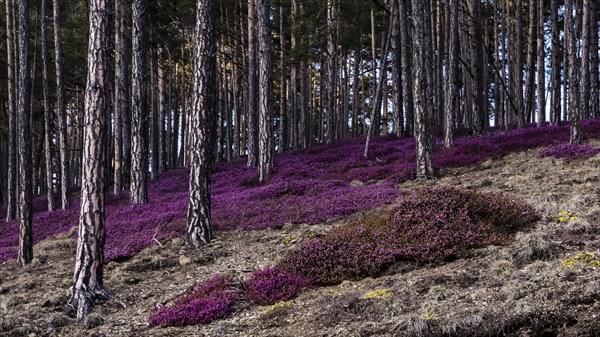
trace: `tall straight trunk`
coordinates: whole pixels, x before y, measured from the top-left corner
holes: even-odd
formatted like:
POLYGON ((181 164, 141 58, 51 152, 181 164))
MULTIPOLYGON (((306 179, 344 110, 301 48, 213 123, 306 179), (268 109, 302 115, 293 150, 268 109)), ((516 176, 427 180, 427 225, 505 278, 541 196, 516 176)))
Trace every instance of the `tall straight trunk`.
POLYGON ((412 2, 412 16, 414 24, 413 39, 414 65, 415 122, 414 134, 416 142, 417 179, 428 179, 434 177, 434 172, 432 158, 432 145, 430 141, 430 117, 430 110, 428 94, 429 87, 427 72, 428 48, 428 19, 428 6, 426 4, 427 0, 417 0, 412 2))
POLYGON ((406 107, 406 126, 405 135, 412 135, 414 128, 414 113, 415 115, 414 106, 414 94, 413 90, 417 87, 413 83, 413 70, 412 66, 413 58, 413 52, 411 42, 411 34, 409 34, 409 21, 408 14, 409 8, 406 2, 402 0, 399 0, 400 24, 400 29, 403 53, 402 54, 402 76, 406 90, 403 91, 404 96, 403 100, 406 107))
POLYGON ((7 111, 8 113, 8 149, 7 180, 7 213, 6 220, 8 221, 15 218, 17 210, 17 182, 18 178, 17 147, 17 103, 17 84, 15 76, 16 69, 15 44, 16 36, 14 22, 14 0, 6 0, 6 23, 7 47, 8 103, 7 111))
POLYGON ((247 86, 248 90, 247 100, 248 126, 247 124, 248 146, 248 166, 257 166, 259 153, 258 126, 258 82, 257 43, 257 0, 248 0, 248 62, 247 70, 248 82, 247 86))
POLYGON ((53 185, 52 158, 52 137, 51 122, 52 116, 50 103, 49 90, 48 48, 47 43, 47 0, 41 0, 41 43, 41 47, 43 74, 43 91, 44 113, 44 126, 45 166, 46 176, 45 174, 46 185, 47 203, 48 211, 54 211, 53 185))
POLYGON ((558 125, 561 117, 561 62, 560 37, 560 32, 558 24, 558 0, 551 0, 550 12, 551 18, 552 49, 551 53, 551 98, 550 119, 551 125, 558 125))
POLYGON ((123 118, 126 113, 128 101, 128 82, 127 75, 128 69, 127 52, 126 33, 127 29, 126 25, 126 1, 122 0, 115 0, 115 10, 114 14, 115 26, 115 101, 113 126, 115 138, 114 139, 114 193, 119 194, 123 188, 123 158, 124 154, 123 143, 124 133, 123 122, 123 118))
MULTIPOLYGON (((360 55, 360 51, 356 50, 355 49, 353 57, 353 72, 352 95, 352 112, 351 135, 353 137, 358 137, 358 110, 360 109, 359 98, 359 75, 360 55)), ((400 105, 402 105, 402 99, 400 96, 400 105)), ((402 114, 402 112, 399 113, 402 114)))
POLYGON ((498 6, 498 2, 494 2, 494 67, 496 68, 494 74, 494 111, 495 109, 494 118, 494 125, 502 129, 504 126, 504 101, 503 80, 502 76, 503 70, 503 63, 500 57, 500 53, 501 43, 499 42, 501 30, 500 25, 505 25, 502 22, 501 12, 498 6))
POLYGON ((193 88, 193 103, 190 121, 191 127, 191 168, 189 190, 189 196, 186 239, 189 247, 194 249, 211 242, 212 236, 210 175, 212 121, 216 116, 216 66, 216 6, 214 0, 197 0, 197 15, 195 33, 193 88))
POLYGON ((106 0, 91 0, 90 7, 90 31, 88 49, 88 68, 85 98, 83 159, 82 166, 81 205, 79 216, 79 226, 75 268, 70 306, 76 313, 78 324, 83 323, 92 307, 92 301, 96 299, 108 299, 111 295, 104 289, 103 278, 105 231, 104 221, 105 207, 105 187, 104 183, 105 167, 104 152, 106 148, 105 143, 105 135, 108 116, 109 99, 108 95, 109 85, 108 53, 109 35, 109 20, 106 0))
POLYGON ((526 77, 525 86, 526 90, 525 95, 525 106, 524 117, 526 122, 529 122, 535 109, 535 69, 537 45, 537 1, 533 0, 529 0, 529 16, 528 41, 526 67, 526 77))
POLYGON ((135 205, 138 204, 144 204, 148 203, 146 169, 147 169, 145 132, 147 132, 146 122, 147 118, 146 85, 146 52, 145 5, 144 0, 134 0, 132 4, 133 14, 132 46, 133 59, 132 66, 132 142, 131 181, 131 203, 135 205))
POLYGON ((515 114, 517 118, 517 127, 522 129, 525 125, 525 110, 523 102, 523 70, 522 51, 523 45, 522 41, 523 29, 522 0, 516 0, 516 17, 517 25, 516 30, 514 33, 515 42, 514 46, 515 56, 514 66, 515 70, 513 75, 514 77, 513 81, 515 86, 516 106, 515 114))
MULTIPOLYGON (((599 47, 600 45, 599 28, 598 21, 600 18, 597 14, 596 17, 592 14, 590 18, 591 24, 591 47, 590 51, 591 57, 591 98, 592 96, 591 108, 592 118, 600 118, 600 79, 599 75, 600 67, 599 47)), ((592 2, 592 13, 593 13, 600 13, 600 4, 597 2, 592 2)))
POLYGON ((60 158, 60 185, 62 209, 66 209, 70 207, 71 203, 69 199, 69 190, 71 187, 69 183, 69 150, 67 140, 67 109, 65 103, 63 72, 62 70, 63 66, 62 55, 63 57, 62 44, 62 30, 60 18, 60 0, 54 0, 54 48, 55 54, 54 61, 56 73, 56 108, 58 116, 58 138, 60 158))
POLYGON ((311 129, 310 113, 309 104, 310 100, 309 87, 309 81, 308 68, 306 60, 301 60, 300 64, 301 80, 301 114, 300 112, 303 139, 302 140, 302 147, 306 148, 310 146, 311 140, 311 129))
POLYGON ((336 106, 337 72, 337 0, 327 0, 327 25, 328 29, 327 42, 327 52, 328 56, 327 65, 327 80, 326 84, 327 92, 327 96, 326 100, 327 104, 326 108, 327 112, 326 116, 326 128, 325 132, 326 143, 332 143, 335 138, 336 122, 335 124, 336 106))
POLYGON ((286 17, 287 13, 283 5, 280 5, 279 11, 280 21, 279 31, 280 47, 280 113, 279 145, 278 149, 280 153, 286 150, 288 145, 288 136, 287 132, 288 124, 287 116, 288 110, 287 103, 287 67, 286 60, 287 56, 286 49, 286 37, 285 33, 286 27, 286 17))
MULTIPOLYGON (((299 136, 298 115, 299 105, 302 105, 304 100, 304 92, 301 92, 302 102, 298 103, 298 62, 294 60, 294 62, 291 67, 291 79, 292 83, 290 87, 291 91, 289 95, 291 117, 290 126, 290 145, 292 149, 298 148, 299 136)), ((292 16, 291 17, 294 25, 298 20, 298 7, 297 0, 292 0, 291 3, 292 16)), ((295 52, 297 48, 297 39, 295 31, 291 29, 290 36, 290 48, 291 52, 295 52)), ((302 125, 300 130, 304 130, 303 122, 304 118, 302 111, 300 118, 302 125)), ((302 69, 300 69, 301 91, 302 89, 302 81, 304 80, 302 77, 302 69)), ((301 132, 304 138, 304 131, 301 132)), ((300 143, 304 144, 303 139, 300 143)))
POLYGON ((18 152, 19 156, 18 160, 19 174, 19 204, 20 230, 18 261, 19 265, 23 267, 31 262, 33 257, 32 216, 32 148, 30 91, 29 44, 29 4, 28 0, 20 0, 18 10, 18 36, 19 58, 18 85, 17 84, 18 98, 17 110, 18 122, 18 152))
POLYGON ((274 163, 273 144, 273 128, 272 121, 273 101, 272 62, 271 45, 270 0, 258 0, 257 5, 258 27, 259 63, 259 77, 258 96, 259 118, 259 182, 263 183, 267 181, 270 169, 272 168, 274 163))
POLYGON ((159 157, 160 159, 159 151, 159 114, 156 97, 157 93, 158 82, 156 69, 160 60, 157 60, 156 53, 152 51, 150 55, 150 78, 149 85, 147 87, 147 93, 150 100, 150 119, 151 123, 150 128, 150 142, 149 147, 151 155, 150 166, 150 171, 151 179, 157 179, 159 172, 159 157))
POLYGON ((483 72, 483 50, 482 33, 480 0, 471 0, 469 3, 470 14, 473 21, 470 26, 471 30, 469 32, 472 38, 471 51, 470 55, 472 72, 474 72, 472 86, 472 100, 471 102, 473 107, 472 112, 473 122, 472 120, 473 133, 477 135, 483 132, 485 115, 483 117, 484 111, 484 93, 485 95, 483 72))
MULTIPOLYGON (((592 42, 591 31, 591 18, 593 15, 590 0, 583 0, 582 32, 581 40, 581 67, 580 71, 581 77, 580 83, 581 87, 580 100, 579 105, 581 118, 591 118, 591 83, 590 50, 592 42)), ((595 35, 599 34, 596 30, 595 35)))
POLYGON ((176 167, 177 156, 178 150, 178 146, 180 115, 180 98, 179 100, 180 87, 178 73, 178 64, 173 62, 171 57, 170 58, 171 69, 175 72, 172 74, 172 78, 174 78, 173 97, 172 101, 173 121, 173 126, 171 136, 171 144, 170 153, 171 163, 171 167, 176 167), (174 70, 173 67, 173 63, 175 64, 174 70))
MULTIPOLYGON (((402 43, 400 29, 400 15, 398 2, 404 0, 392 0, 390 10, 391 16, 390 27, 392 36, 391 39, 392 61, 392 106, 394 127, 393 129, 396 136, 401 137, 404 132, 404 113, 402 97, 403 97, 402 70, 402 43)), ((355 78, 357 68, 355 66, 355 78)))
POLYGON ((163 49, 159 47, 158 54, 159 58, 158 67, 157 74, 158 72, 158 89, 159 111, 158 118, 159 122, 158 135, 158 143, 159 149, 158 154, 159 172, 164 172, 166 167, 166 155, 165 132, 165 120, 167 112, 166 82, 165 67, 163 60, 162 62, 163 49))
POLYGON ((575 29, 576 25, 575 18, 576 6, 573 0, 565 0, 565 39, 568 40, 568 47, 569 63, 567 71, 569 79, 568 88, 569 102, 568 107, 570 122, 570 143, 574 145, 580 144, 582 139, 580 122, 581 118, 580 111, 578 104, 579 94, 578 96, 577 73, 577 64, 576 31, 575 29))
POLYGON ((544 35, 545 37, 544 28, 544 0, 539 0, 538 4, 537 23, 537 83, 538 95, 537 125, 540 126, 545 122, 545 115, 546 101, 545 96, 546 92, 545 77, 545 51, 544 44, 545 46, 544 35))
MULTIPOLYGON (((377 65, 376 42, 376 33, 375 26, 376 24, 374 8, 375 5, 372 1, 371 6, 370 16, 371 22, 371 32, 370 36, 371 44, 371 63, 372 73, 371 90, 371 94, 372 100, 377 100, 377 94, 376 92, 378 83, 377 76, 377 65)), ((379 135, 381 112, 372 106, 371 123, 370 127, 375 129, 374 134, 379 135)), ((369 130, 367 137, 370 132, 369 130)))
POLYGON ((570 43, 569 39, 572 38, 569 36, 567 26, 572 24, 571 21, 572 20, 571 15, 567 15, 567 7, 572 8, 572 0, 565 0, 564 3, 565 12, 564 10, 563 31, 564 36, 563 39, 563 54, 562 52, 563 60, 563 86, 564 86, 562 98, 562 115, 561 119, 565 121, 570 120, 570 94, 571 96, 570 87, 571 82, 570 77, 570 54, 570 43))
POLYGON ((444 114, 445 114, 444 147, 452 147, 454 144, 453 134, 454 126, 454 116, 456 116, 459 105, 459 87, 458 83, 459 79, 459 59, 460 55, 458 13, 459 7, 458 0, 449 0, 450 23, 447 71, 447 77, 445 82, 446 86, 446 93, 444 114))

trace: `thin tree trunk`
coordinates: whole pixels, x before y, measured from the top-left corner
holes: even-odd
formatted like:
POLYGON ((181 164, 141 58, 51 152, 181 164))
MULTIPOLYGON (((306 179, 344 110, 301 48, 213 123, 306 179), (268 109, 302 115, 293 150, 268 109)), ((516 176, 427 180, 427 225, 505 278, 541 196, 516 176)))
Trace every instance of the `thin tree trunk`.
POLYGON ((17 123, 18 119, 17 112, 17 79, 15 78, 16 66, 15 48, 16 32, 16 28, 14 24, 14 0, 6 0, 6 20, 7 42, 7 64, 8 68, 7 72, 8 76, 8 120, 9 124, 8 129, 8 154, 7 177, 7 213, 6 222, 15 218, 17 210, 17 202, 18 198, 17 187, 18 174, 17 149, 17 123))
POLYGON ((157 57, 155 52, 153 50, 150 54, 150 79, 149 84, 147 87, 147 93, 150 100, 150 119, 151 123, 150 128, 150 148, 151 152, 150 167, 151 180, 158 178, 159 170, 159 159, 160 157, 159 152, 161 152, 159 146, 159 114, 156 97, 158 84, 157 73, 156 69, 160 61, 157 57))
POLYGON ((535 111, 535 76, 536 72, 535 69, 537 45, 537 1, 533 0, 529 0, 529 17, 528 40, 526 67, 526 77, 525 86, 526 90, 525 95, 525 106, 524 117, 526 123, 530 121, 534 111, 535 111))
POLYGON ((29 4, 28 0, 20 0, 18 10, 18 42, 19 50, 18 95, 17 113, 19 126, 18 131, 19 156, 18 161, 19 171, 19 206, 20 228, 18 262, 21 267, 23 267, 31 262, 33 257, 32 216, 32 148, 30 91, 29 44, 29 4))
MULTIPOLYGON (((394 128, 393 129, 396 136, 401 137, 404 133, 404 108, 403 100, 402 65, 402 44, 400 28, 400 15, 398 2, 404 0, 391 0, 391 22, 390 20, 392 38, 391 36, 392 64, 392 104, 394 128)), ((355 78, 357 68, 355 66, 355 78)))
POLYGON ((211 139, 212 120, 216 117, 216 103, 215 99, 216 77, 216 6, 214 0, 203 1, 197 0, 197 15, 195 33, 194 62, 194 69, 193 104, 190 121, 191 127, 191 167, 189 193, 188 220, 186 238, 189 248, 198 248, 203 244, 209 244, 212 238, 210 177, 211 139))
POLYGON ((570 143, 574 145, 580 144, 582 140, 580 121, 581 119, 580 110, 578 105, 577 66, 577 55, 575 25, 575 11, 576 7, 573 2, 573 0, 565 0, 565 39, 568 40, 568 53, 569 57, 568 74, 569 79, 568 88, 569 102, 568 107, 570 122, 570 143))
POLYGON ((247 107, 248 117, 247 133, 248 137, 248 166, 257 166, 259 153, 258 126, 258 79, 257 72, 258 68, 257 59, 257 26, 256 0, 248 0, 248 65, 247 69, 248 83, 247 107))
POLYGON ((270 0, 258 0, 257 5, 258 27, 259 61, 259 77, 258 96, 259 118, 259 182, 263 183, 267 181, 270 169, 273 167, 274 160, 273 155, 273 129, 272 122, 273 100, 272 64, 271 45, 270 14, 270 0))
MULTIPOLYGON (((164 67, 165 67, 164 62, 159 61, 158 66, 158 89, 159 111, 159 118, 158 116, 159 124, 158 135, 159 157, 158 161, 159 165, 159 172, 164 172, 166 167, 166 156, 165 133, 165 120, 167 112, 166 87, 166 79, 164 67)), ((159 48, 158 53, 160 61, 163 54, 163 49, 159 48)))
POLYGON ((445 114, 444 147, 452 147, 454 144, 453 132, 454 128, 454 116, 456 116, 459 105, 459 87, 458 83, 459 79, 459 56, 460 56, 458 12, 459 8, 458 0, 449 0, 450 20, 449 42, 447 71, 446 88, 446 94, 444 114, 445 114))
POLYGON ((402 52, 402 77, 404 81, 406 90, 403 91, 404 97, 403 99, 406 106, 406 128, 405 133, 407 136, 412 134, 414 129, 414 88, 416 88, 413 83, 413 70, 412 66, 413 58, 412 59, 413 52, 411 44, 411 36, 409 33, 409 23, 408 14, 409 8, 405 1, 399 0, 400 22, 400 28, 403 54, 402 52))
POLYGON ((560 122, 561 114, 561 68, 560 33, 558 23, 558 0, 551 0, 551 7, 550 9, 552 26, 551 30, 552 36, 551 83, 552 91, 551 98, 550 121, 552 125, 556 126, 560 122))
POLYGON ((146 37, 145 20, 145 4, 143 0, 133 0, 133 52, 132 75, 132 152, 131 175, 131 203, 135 205, 138 204, 144 204, 148 203, 146 169, 147 169, 146 150, 146 140, 143 134, 147 131, 146 122, 147 118, 146 85, 145 71, 146 67, 146 46, 145 41, 146 37))
POLYGON ((115 103, 113 127, 115 136, 114 143, 114 193, 119 194, 123 188, 123 132, 123 118, 126 112, 128 99, 128 89, 127 72, 128 68, 126 40, 126 2, 123 0, 116 0, 115 3, 115 67, 115 103))
POLYGON ((41 46, 43 74, 43 90, 44 112, 44 138, 45 154, 46 188, 48 211, 50 212, 54 211, 53 187, 52 154, 52 138, 51 121, 52 117, 51 110, 49 92, 48 46, 47 45, 47 0, 41 0, 41 46))
MULTIPOLYGON (((580 71, 581 77, 580 84, 581 86, 580 101, 579 105, 580 109, 580 118, 591 118, 591 94, 590 96, 591 83, 590 50, 592 42, 590 24, 592 15, 592 10, 590 0, 583 0, 582 34, 581 39, 581 67, 580 71)), ((597 30, 595 33, 598 34, 597 30)))
POLYGON ((483 50, 482 33, 480 0, 471 0, 469 3, 470 14, 473 21, 470 26, 471 30, 469 32, 472 38, 471 51, 470 55, 472 72, 474 72, 472 80, 472 100, 471 102, 473 107, 472 112, 473 122, 472 120, 473 133, 476 135, 483 133, 484 121, 484 110, 483 106, 484 95, 483 56, 483 50))
POLYGON ((73 288, 70 306, 76 313, 78 324, 83 323, 92 307, 92 301, 96 299, 104 300, 110 298, 110 294, 105 290, 103 282, 104 248, 105 239, 104 212, 105 207, 104 184, 105 164, 104 157, 105 145, 104 141, 105 137, 109 100, 108 96, 109 80, 108 60, 109 26, 108 8, 105 0, 91 0, 90 7, 90 31, 88 49, 88 69, 85 102, 84 140, 82 169, 81 204, 73 288))
MULTIPOLYGON (((286 17, 287 13, 283 5, 280 5, 280 24, 279 28, 280 50, 280 112, 279 147, 278 149, 280 153, 286 150, 288 145, 288 136, 287 131, 288 127, 287 112, 288 114, 287 99, 287 67, 286 60, 287 56, 286 49, 286 36, 285 32, 286 28, 286 17)), ((292 111, 292 115, 296 112, 292 111)))
POLYGON ((300 64, 301 80, 301 116, 302 133, 303 137, 302 142, 302 147, 307 148, 311 143, 312 131, 310 119, 310 115, 309 104, 310 100, 309 87, 309 81, 308 68, 306 60, 301 60, 300 64))
POLYGON ((544 35, 545 37, 544 28, 544 0, 539 0, 538 6, 537 39, 537 78, 538 100, 537 121, 537 125, 540 126, 545 122, 545 115, 546 101, 545 96, 546 92, 545 75, 545 44, 544 35))
POLYGON ((327 42, 328 65, 327 72, 327 80, 326 84, 327 92, 327 107, 326 105, 327 114, 323 117, 326 117, 326 128, 325 135, 326 143, 332 143, 335 139, 335 132, 336 128, 335 124, 336 104, 335 104, 337 84, 337 11, 337 0, 327 0, 327 25, 328 29, 327 42))

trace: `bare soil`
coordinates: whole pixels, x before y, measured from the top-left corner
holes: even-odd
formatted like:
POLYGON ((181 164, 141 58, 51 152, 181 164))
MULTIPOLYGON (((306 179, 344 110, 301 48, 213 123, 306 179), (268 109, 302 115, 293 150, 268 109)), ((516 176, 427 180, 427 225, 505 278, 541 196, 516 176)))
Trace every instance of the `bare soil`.
MULTIPOLYGON (((76 327, 72 318, 63 314, 69 296, 74 262, 73 251, 75 243, 69 233, 36 245, 34 264, 21 270, 13 260, 0 265, 0 336, 364 336, 600 336, 600 268, 583 263, 560 267, 564 262, 582 252, 592 252, 600 256, 600 156, 571 162, 537 157, 534 150, 487 162, 475 167, 442 171, 440 180, 421 183, 407 182, 398 187, 412 189, 431 184, 451 184, 483 192, 498 192, 528 201, 545 215, 535 226, 517 234, 514 243, 504 247, 493 246, 473 251, 470 257, 439 265, 420 266, 404 263, 396 264, 379 277, 308 290, 295 299, 292 304, 269 312, 266 307, 241 306, 230 318, 207 325, 178 328, 149 327, 147 321, 149 314, 216 273, 229 273, 243 279, 256 269, 273 264, 311 233, 325 234, 349 219, 319 225, 286 225, 282 230, 219 232, 215 241, 204 249, 194 252, 187 250, 181 239, 161 242, 126 261, 109 263, 105 271, 105 286, 114 294, 115 300, 97 304, 85 325, 76 327), (579 219, 559 223, 555 217, 558 211, 572 211, 579 219), (386 290, 387 295, 368 299, 362 297, 375 290, 386 290)), ((595 140, 591 145, 598 147, 600 142, 595 140)))

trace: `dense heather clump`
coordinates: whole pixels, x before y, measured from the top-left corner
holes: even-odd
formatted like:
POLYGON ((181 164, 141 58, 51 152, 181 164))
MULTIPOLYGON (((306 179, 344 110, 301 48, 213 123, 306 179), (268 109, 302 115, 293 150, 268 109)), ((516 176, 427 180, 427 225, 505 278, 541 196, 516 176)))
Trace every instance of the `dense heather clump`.
POLYGON ((207 324, 215 320, 223 318, 230 314, 236 303, 238 303, 240 295, 239 290, 235 287, 232 276, 216 275, 210 279, 206 280, 195 290, 180 297, 167 307, 162 307, 150 316, 149 321, 150 325, 171 326, 177 326, 201 324, 207 324))
MULTIPOLYGON (((415 174, 415 142, 411 139, 399 139, 392 137, 379 137, 373 140, 370 159, 363 159, 364 138, 337 140, 335 144, 317 146, 307 149, 290 151, 278 156, 276 166, 268 183, 260 186, 256 169, 247 167, 244 159, 214 165, 213 180, 213 218, 216 230, 279 228, 287 223, 304 223, 313 224, 339 219, 353 213, 364 211, 385 204, 390 204, 404 193, 394 185, 412 179, 415 174)), ((131 257, 144 248, 155 243, 154 237, 160 241, 184 235, 188 188, 188 170, 179 169, 163 173, 160 178, 149 183, 149 205, 130 206, 128 191, 118 196, 108 195, 106 207, 106 240, 105 259, 109 261, 131 257)), ((506 133, 500 132, 481 137, 457 139, 455 147, 450 149, 437 148, 433 158, 436 168, 461 167, 478 164, 487 159, 502 157, 508 153, 568 142, 569 126, 546 126, 541 128, 530 128, 506 133)), ((67 211, 45 212, 45 197, 35 198, 33 224, 34 242, 65 232, 78 224, 78 201, 74 200, 73 207, 67 211)), ((18 222, 0 223, 0 262, 16 257, 18 242, 18 222)), ((583 133, 588 138, 600 138, 600 119, 582 121, 583 133)), ((5 210, 1 210, 0 217, 4 218, 5 210)))
POLYGON ((600 153, 600 148, 595 148, 585 144, 581 145, 572 145, 568 143, 547 147, 539 151, 538 157, 542 158, 546 157, 550 157, 558 159, 570 160, 590 158, 600 153))
POLYGON ((446 186, 429 188, 405 198, 388 213, 364 218, 352 224, 335 229, 328 237, 306 241, 296 250, 287 255, 279 265, 284 269, 312 277, 320 284, 333 284, 348 279, 357 279, 378 274, 394 261, 405 260, 421 263, 439 262, 464 256, 472 249, 491 244, 505 244, 513 231, 539 219, 539 213, 527 204, 494 194, 481 194, 446 186))
POLYGON ((253 304, 264 305, 269 305, 277 302, 289 300, 294 297, 302 290, 312 286, 313 281, 299 273, 289 272, 283 270, 278 267, 271 267, 257 271, 252 274, 251 278, 244 283, 245 295, 246 300, 253 304))

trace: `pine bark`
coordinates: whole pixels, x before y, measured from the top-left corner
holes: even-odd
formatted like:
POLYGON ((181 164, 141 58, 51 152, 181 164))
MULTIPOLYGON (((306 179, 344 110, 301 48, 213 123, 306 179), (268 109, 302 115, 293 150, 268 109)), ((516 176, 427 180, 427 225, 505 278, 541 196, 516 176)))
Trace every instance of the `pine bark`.
MULTIPOLYGON (((278 152, 280 153, 286 150, 288 145, 288 120, 287 116, 288 112, 287 89, 287 65, 286 60, 287 56, 286 35, 285 33, 286 29, 286 18, 287 13, 283 5, 280 5, 280 11, 279 15, 280 19, 279 33, 280 45, 280 100, 280 122, 279 135, 280 133, 278 152)), ((296 111, 292 111, 293 115, 296 111)))
POLYGON ((76 313, 78 324, 83 323, 91 309, 93 300, 105 300, 111 297, 104 287, 103 278, 105 232, 104 220, 105 216, 105 187, 104 183, 105 167, 105 137, 109 103, 108 93, 109 81, 108 59, 109 29, 108 10, 106 0, 90 0, 90 31, 88 49, 88 68, 85 98, 83 158, 82 167, 81 206, 79 216, 79 226, 74 277, 70 306, 76 313))
POLYGON ((452 147, 454 144, 453 132, 454 128, 454 116, 456 116, 459 105, 459 87, 458 83, 459 79, 459 59, 460 53, 458 23, 459 7, 458 0, 449 0, 450 22, 449 40, 448 55, 446 87, 446 93, 444 115, 445 115, 444 126, 444 147, 452 147))
POLYGON ((565 38, 568 42, 568 65, 567 69, 568 73, 568 88, 567 90, 569 99, 568 108, 570 123, 570 143, 574 145, 580 144, 582 140, 580 120, 581 118, 578 103, 579 97, 578 93, 577 64, 577 55, 575 25, 575 7, 573 0, 565 0, 565 38))
POLYGON ((483 58, 483 49, 480 0, 470 0, 469 4, 470 13, 472 18, 472 22, 470 26, 470 34, 472 39, 470 56, 471 62, 471 68, 473 72, 472 85, 472 112, 473 122, 472 120, 473 132, 475 135, 483 133, 484 121, 484 101, 484 93, 483 58))
POLYGON ((17 189, 18 172, 17 149, 17 122, 18 118, 17 113, 17 79, 15 74, 16 70, 16 56, 15 52, 16 34, 16 28, 14 24, 14 0, 6 0, 6 18, 7 40, 7 49, 8 101, 8 142, 7 187, 7 213, 6 220, 9 221, 16 217, 18 196, 17 189))
POLYGON ((19 202, 19 209, 20 231, 18 261, 19 265, 23 267, 31 262, 33 255, 32 220, 32 148, 30 90, 31 86, 29 59, 29 4, 28 0, 20 0, 18 8, 18 36, 19 58, 18 81, 17 89, 18 93, 17 115, 18 131, 19 202))
POLYGON ((528 42, 526 66, 526 77, 525 86, 526 90, 525 95, 525 109, 524 114, 525 122, 528 123, 532 119, 535 108, 535 78, 536 70, 535 72, 537 45, 537 1, 533 0, 529 0, 529 17, 528 38, 528 42))
POLYGON ((327 25, 328 29, 327 42, 327 52, 328 56, 327 65, 326 100, 327 104, 326 108, 327 112, 325 116, 326 120, 325 140, 328 144, 333 142, 335 138, 336 122, 335 124, 336 108, 337 71, 337 0, 327 0, 327 25))
POLYGON ((312 132, 310 116, 309 104, 310 100, 309 85, 309 79, 307 62, 305 60, 301 60, 300 64, 301 80, 301 110, 300 114, 302 129, 302 147, 307 148, 311 143, 312 132))
POLYGON ((428 85, 427 66, 428 55, 427 21, 429 18, 428 12, 425 2, 429 0, 417 0, 413 2, 412 14, 414 25, 413 35, 414 71, 415 124, 414 133, 416 144, 417 170, 417 180, 428 179, 434 177, 434 172, 432 160, 432 145, 430 141, 431 126, 430 119, 430 110, 428 94, 429 90, 428 85))
POLYGON ((398 2, 404 0, 392 0, 390 8, 391 17, 390 24, 391 33, 392 69, 392 93, 393 127, 394 134, 398 137, 402 136, 404 132, 404 105, 402 100, 403 94, 402 71, 402 43, 400 29, 400 15, 398 2))
POLYGON ((551 18, 552 49, 551 60, 551 85, 552 89, 551 96, 550 123, 555 126, 560 122, 561 114, 561 103, 562 99, 561 94, 561 62, 560 37, 558 14, 558 0, 551 0, 550 12, 551 18))
POLYGON ((49 93, 49 80, 47 34, 47 0, 41 0, 41 43, 43 82, 44 128, 44 142, 45 164, 45 173, 47 201, 47 207, 49 212, 54 211, 53 185, 52 154, 52 134, 51 123, 52 117, 49 93))
POLYGON ((126 12, 126 1, 122 0, 115 0, 114 4, 115 6, 114 18, 115 22, 115 98, 114 119, 113 123, 114 133, 114 193, 119 194, 123 188, 123 171, 124 165, 123 161, 124 153, 123 143, 124 133, 124 118, 127 108, 129 91, 128 86, 128 69, 127 52, 126 33, 127 29, 126 12))
POLYGON ((412 65, 413 59, 413 52, 411 42, 411 36, 409 33, 409 22, 408 13, 409 9, 407 3, 403 0, 399 0, 400 24, 400 28, 403 53, 402 54, 402 76, 406 89, 403 93, 404 97, 403 99, 406 106, 406 126, 405 133, 407 136, 413 134, 414 127, 415 103, 414 93, 413 91, 416 87, 413 82, 413 73, 414 73, 412 65))
POLYGON ((538 98, 537 121, 537 125, 540 126, 546 121, 546 101, 545 96, 546 92, 545 73, 545 42, 544 35, 545 37, 544 28, 544 0, 539 0, 537 10, 538 8, 537 19, 537 80, 538 98))
POLYGON ((64 94, 63 64, 62 35, 62 29, 60 13, 60 0, 53 0, 54 35, 55 55, 56 89, 56 103, 58 119, 60 164, 61 170, 61 199, 62 209, 64 210, 70 207, 69 191, 70 187, 69 162, 69 153, 67 135, 67 129, 66 106, 64 94))
POLYGON ((273 74, 271 47, 272 43, 270 17, 270 0, 258 0, 257 5, 258 27, 259 63, 259 78, 258 97, 259 119, 259 182, 263 183, 267 181, 270 169, 272 168, 274 163, 272 114, 273 110, 273 74))
MULTIPOLYGON (((160 121, 158 131, 158 143, 159 151, 158 156, 159 172, 164 172, 167 166, 166 161, 165 127, 165 120, 167 112, 166 80, 165 70, 164 67, 165 67, 164 62, 158 62, 158 98, 159 102, 158 115, 158 120, 160 121)), ((158 51, 159 59, 162 59, 163 49, 159 47, 158 51)))
POLYGON ((131 172, 131 204, 145 204, 148 202, 146 169, 146 143, 145 134, 147 131, 147 110, 146 87, 146 45, 145 41, 146 37, 145 20, 145 4, 143 0, 134 0, 132 5, 133 9, 133 39, 132 85, 132 149, 131 172))
POLYGON ((257 72, 258 68, 257 59, 257 15, 256 11, 257 5, 257 0, 248 0, 248 61, 247 72, 248 82, 247 86, 248 90, 247 101, 247 133, 248 139, 247 143, 248 159, 247 166, 257 166, 259 153, 258 126, 258 79, 257 72))
POLYGON ((186 238, 189 248, 198 248, 202 245, 210 243, 212 237, 210 176, 212 120, 216 117, 216 26, 216 6, 214 0, 197 0, 197 15, 195 31, 193 94, 193 104, 190 119, 191 128, 190 147, 191 154, 190 165, 191 169, 189 191, 188 220, 186 238))
POLYGON ((590 25, 592 15, 592 10, 590 0, 583 0, 583 6, 581 46, 581 67, 580 72, 581 76, 580 85, 580 100, 579 104, 580 110, 580 118, 591 118, 591 111, 590 107, 591 99, 590 91, 591 87, 591 83, 590 52, 592 41, 590 25))

